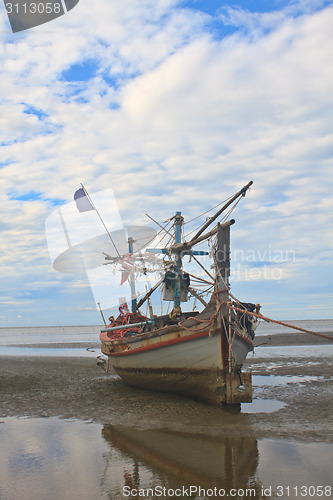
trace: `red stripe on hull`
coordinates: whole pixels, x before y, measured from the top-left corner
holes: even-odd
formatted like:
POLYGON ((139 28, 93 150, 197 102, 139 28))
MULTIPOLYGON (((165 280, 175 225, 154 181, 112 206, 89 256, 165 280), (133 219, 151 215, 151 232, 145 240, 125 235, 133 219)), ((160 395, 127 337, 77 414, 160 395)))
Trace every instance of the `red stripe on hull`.
MULTIPOLYGON (((153 344, 147 346, 141 347, 134 349, 121 352, 114 352, 112 353, 103 351, 103 343, 101 349, 104 354, 108 356, 113 357, 125 356, 142 352, 144 352, 159 348, 163 348, 163 347, 180 343, 186 341, 188 341, 204 337, 209 335, 209 332, 205 331, 206 332, 201 332, 187 336, 153 344)), ((253 350, 253 343, 249 340, 243 337, 237 335, 238 338, 246 343, 250 346, 250 350, 253 350)), ((221 354, 223 360, 223 355, 228 354, 228 349, 224 348, 221 342, 221 354)))
POLYGON ((202 332, 188 336, 178 338, 167 341, 161 342, 143 347, 122 352, 110 353, 104 353, 102 348, 103 354, 114 357, 119 356, 123 356, 151 350, 153 349, 160 348, 170 345, 203 337, 209 335, 209 332, 202 332))

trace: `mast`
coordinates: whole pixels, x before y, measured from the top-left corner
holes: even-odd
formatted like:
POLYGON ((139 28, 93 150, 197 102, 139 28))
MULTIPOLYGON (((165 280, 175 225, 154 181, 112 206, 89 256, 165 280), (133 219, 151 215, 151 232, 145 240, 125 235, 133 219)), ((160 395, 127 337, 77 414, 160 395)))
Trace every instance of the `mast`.
POLYGON ((175 258, 172 271, 166 273, 164 280, 164 289, 163 300, 173 300, 174 304, 174 313, 179 314, 182 295, 182 288, 188 289, 189 283, 186 283, 186 278, 183 274, 182 267, 182 257, 185 255, 208 255, 209 252, 192 250, 192 247, 207 239, 218 232, 219 227, 222 229, 227 228, 230 232, 230 226, 236 221, 232 219, 218 226, 209 232, 202 234, 211 223, 218 218, 220 214, 236 200, 240 196, 245 196, 246 190, 254 183, 251 181, 234 195, 230 199, 209 221, 205 223, 192 239, 188 242, 182 242, 182 228, 184 220, 181 214, 178 210, 174 217, 174 235, 175 243, 168 248, 157 249, 159 248, 146 249, 146 251, 151 253, 174 254, 175 258))
MULTIPOLYGON (((180 307, 181 300, 180 299, 181 284, 182 270, 182 260, 179 252, 177 252, 176 259, 176 263, 175 272, 176 274, 174 304, 174 309, 180 307)), ((175 219, 175 240, 176 244, 181 244, 181 239, 182 227, 184 219, 181 215, 181 212, 176 212, 175 219)))
MULTIPOLYGON (((176 252, 182 252, 184 255, 187 252, 193 255, 207 255, 207 252, 199 251, 192 251, 191 248, 212 236, 218 232, 218 225, 215 228, 201 236, 195 239, 190 240, 190 242, 185 242, 177 244, 171 245, 170 249, 176 252)), ((222 227, 228 227, 234 224, 236 220, 232 219, 222 224, 218 224, 222 227)))
POLYGON ((222 301, 227 301, 229 298, 229 293, 230 261, 230 225, 223 224, 217 223, 217 246, 214 258, 217 271, 217 285, 219 292, 219 296, 222 301))
POLYGON ((224 302, 218 313, 217 323, 221 331, 221 349, 222 365, 224 369, 228 371, 226 388, 227 390, 227 402, 231 403, 233 399, 232 394, 233 387, 231 379, 232 363, 233 363, 232 352, 232 337, 233 333, 231 323, 231 310, 226 304, 229 299, 230 256, 230 225, 222 224, 217 223, 217 243, 214 258, 216 269, 216 292, 218 295, 219 301, 224 302))
MULTIPOLYGON (((129 278, 130 285, 131 291, 131 305, 132 313, 136 313, 137 303, 136 297, 135 282, 135 278, 132 272, 131 271, 129 278)), ((133 255, 133 245, 134 241, 132 237, 128 237, 128 242, 129 254, 133 255)))

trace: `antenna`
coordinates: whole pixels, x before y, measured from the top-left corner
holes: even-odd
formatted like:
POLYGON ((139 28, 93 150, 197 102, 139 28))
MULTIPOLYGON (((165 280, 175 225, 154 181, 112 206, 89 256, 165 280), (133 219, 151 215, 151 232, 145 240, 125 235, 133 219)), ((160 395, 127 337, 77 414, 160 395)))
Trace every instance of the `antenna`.
POLYGON ((83 184, 81 183, 82 188, 92 206, 96 212, 106 231, 114 247, 119 258, 121 257, 119 252, 110 233, 105 224, 101 216, 92 200, 83 184))

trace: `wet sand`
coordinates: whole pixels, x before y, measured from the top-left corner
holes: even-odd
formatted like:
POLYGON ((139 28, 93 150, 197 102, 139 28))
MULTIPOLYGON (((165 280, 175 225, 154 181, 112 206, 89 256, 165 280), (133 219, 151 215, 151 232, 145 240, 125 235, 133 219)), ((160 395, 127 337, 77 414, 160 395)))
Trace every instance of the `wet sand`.
POLYGON ((332 342, 326 338, 319 335, 314 335, 306 333, 293 332, 289 331, 288 333, 275 334, 271 335, 259 335, 255 337, 254 342, 255 346, 265 345, 270 346, 280 346, 303 345, 316 345, 331 344, 332 346, 333 338, 333 334, 330 332, 322 332, 325 336, 329 336, 332 340, 332 342))
MULTIPOLYGON (((242 409, 210 406, 179 396, 139 390, 130 387, 114 374, 106 374, 96 363, 96 358, 7 356, 0 357, 0 417, 12 416, 45 417, 55 416, 68 419, 76 419, 105 424, 118 424, 141 429, 167 429, 177 431, 188 431, 216 436, 250 436, 260 439, 265 437, 291 439, 306 441, 332 442, 332 366, 329 354, 299 358, 287 355, 282 358, 261 357, 259 346, 255 356, 250 355, 243 370, 252 372, 254 376, 253 391, 254 400, 263 399, 273 403, 277 400, 286 404, 282 409, 269 413, 248 413, 242 404, 242 409), (255 385, 256 375, 261 379, 259 386, 255 385)), ((287 345, 283 336, 275 335, 273 345, 287 345)), ((293 335, 291 343, 297 345, 297 335, 293 335)), ((269 342, 263 337, 258 337, 258 343, 269 342)))

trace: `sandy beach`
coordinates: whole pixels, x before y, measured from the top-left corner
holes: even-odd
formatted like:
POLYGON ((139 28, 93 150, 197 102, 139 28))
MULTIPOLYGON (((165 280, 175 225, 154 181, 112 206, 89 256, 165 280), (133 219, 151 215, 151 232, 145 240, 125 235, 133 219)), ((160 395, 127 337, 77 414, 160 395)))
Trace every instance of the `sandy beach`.
MULTIPOLYGON (((273 407, 277 400, 283 407, 276 411, 248 413, 245 409, 219 408, 203 404, 183 397, 140 390, 129 387, 115 374, 107 374, 98 366, 95 358, 7 356, 1 356, 0 386, 1 390, 0 399, 1 417, 15 416, 72 418, 104 424, 122 424, 142 429, 149 428, 166 428, 172 430, 186 431, 190 427, 193 432, 215 435, 251 435, 258 439, 265 437, 327 442, 331 442, 332 388, 331 380, 333 372, 329 353, 314 357, 310 353, 305 357, 299 358, 288 354, 278 358, 260 355, 264 347, 257 347, 255 356, 250 355, 243 370, 253 372, 253 399, 270 401, 273 407), (261 383, 256 387, 256 379, 261 383)), ((269 346, 304 345, 304 335, 275 335, 273 339, 258 336, 258 342, 269 346)), ((320 338, 318 343, 330 343, 320 338)))

